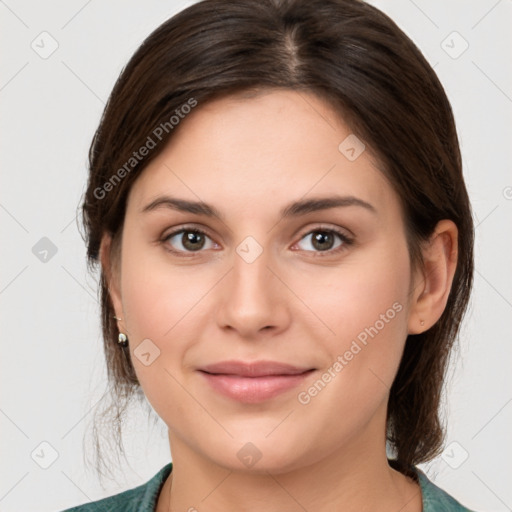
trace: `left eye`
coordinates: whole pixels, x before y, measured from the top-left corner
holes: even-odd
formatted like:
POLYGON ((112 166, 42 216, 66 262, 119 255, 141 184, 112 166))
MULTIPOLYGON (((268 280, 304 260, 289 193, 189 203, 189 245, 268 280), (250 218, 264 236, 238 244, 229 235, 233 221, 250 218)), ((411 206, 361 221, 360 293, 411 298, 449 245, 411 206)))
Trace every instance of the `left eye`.
POLYGON ((310 238, 310 242, 306 244, 307 247, 302 249, 308 251, 312 249, 318 252, 323 252, 335 250, 341 246, 350 245, 351 241, 343 234, 333 230, 323 230, 317 229, 304 236, 301 240, 305 240, 310 238), (339 241, 338 245, 334 245, 336 242, 336 236, 339 241))

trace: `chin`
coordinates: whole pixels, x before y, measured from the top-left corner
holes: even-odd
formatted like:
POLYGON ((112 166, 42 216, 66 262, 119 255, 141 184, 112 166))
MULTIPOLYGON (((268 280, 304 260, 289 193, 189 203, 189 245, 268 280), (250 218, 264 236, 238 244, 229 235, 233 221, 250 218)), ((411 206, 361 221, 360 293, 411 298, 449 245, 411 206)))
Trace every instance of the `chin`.
MULTIPOLYGON (((297 469, 305 464, 306 453, 301 453, 298 449, 306 444, 298 438, 291 437, 284 431, 281 436, 274 432, 268 437, 264 436, 269 432, 255 431, 253 436, 250 430, 238 435, 233 431, 234 439, 226 439, 226 443, 219 443, 217 438, 215 443, 216 451, 207 455, 214 463, 224 467, 229 470, 240 473, 261 474, 271 473, 276 474, 285 473, 297 469)), ((211 450, 213 442, 208 446, 211 450)))

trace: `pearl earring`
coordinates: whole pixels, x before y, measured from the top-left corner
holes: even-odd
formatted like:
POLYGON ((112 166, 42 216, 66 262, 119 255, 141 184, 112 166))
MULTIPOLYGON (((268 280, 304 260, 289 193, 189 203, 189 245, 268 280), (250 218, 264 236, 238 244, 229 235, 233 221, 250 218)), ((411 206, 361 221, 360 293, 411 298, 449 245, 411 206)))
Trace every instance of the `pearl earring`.
POLYGON ((127 336, 123 333, 119 333, 118 338, 118 345, 119 343, 122 347, 126 347, 128 345, 128 341, 127 336))

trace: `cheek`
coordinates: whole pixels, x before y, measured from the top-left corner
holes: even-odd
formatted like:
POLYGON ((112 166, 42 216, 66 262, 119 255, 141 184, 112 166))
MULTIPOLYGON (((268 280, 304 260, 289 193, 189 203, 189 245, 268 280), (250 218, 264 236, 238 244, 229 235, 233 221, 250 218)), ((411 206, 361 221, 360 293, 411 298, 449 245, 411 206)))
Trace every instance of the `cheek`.
POLYGON ((131 357, 137 377, 148 400, 161 417, 172 418, 184 414, 191 407, 190 398, 177 382, 181 380, 181 364, 190 345, 190 339, 200 339, 194 329, 202 330, 194 320, 200 312, 202 305, 201 298, 207 291, 208 278, 197 272, 191 277, 190 270, 171 265, 166 259, 163 251, 143 249, 143 242, 127 242, 123 255, 121 284, 123 305, 130 342, 131 357))
MULTIPOLYGON (((204 323, 212 320, 208 313, 208 294, 218 281, 220 271, 207 267, 178 265, 170 262, 163 248, 144 246, 144 241, 126 236, 122 262, 121 277, 122 300, 129 337, 133 364, 138 378, 150 402, 155 405, 161 398, 162 390, 168 390, 174 381, 169 375, 180 375, 188 351, 201 340, 201 334, 206 327, 204 323), (147 352, 150 356, 138 357, 147 352)), ((171 393, 181 394, 179 386, 171 393)), ((164 400, 160 407, 167 407, 168 403, 164 400)))
POLYGON ((345 439, 355 432, 362 431, 368 419, 383 408, 398 368, 407 334, 407 308, 409 280, 409 262, 407 249, 380 251, 380 258, 359 258, 356 264, 343 266, 336 272, 308 284, 324 291, 309 295, 311 307, 333 332, 322 329, 323 336, 318 335, 318 320, 307 321, 304 325, 312 339, 317 339, 324 355, 322 367, 317 380, 300 389, 296 399, 303 407, 300 411, 308 417, 324 418, 311 430, 311 435, 323 439, 323 432, 332 428, 338 439, 345 439))
POLYGON ((340 386, 351 386, 358 381, 361 389, 370 393, 372 385, 379 385, 384 389, 379 380, 390 386, 396 374, 407 335, 407 323, 409 295, 410 271, 408 250, 405 243, 398 245, 383 245, 378 249, 360 255, 352 261, 348 259, 337 270, 331 269, 322 276, 317 273, 302 283, 304 287, 298 294, 307 298, 308 305, 317 318, 312 317, 305 325, 313 339, 318 336, 318 329, 322 329, 323 348, 327 354, 326 362, 329 367, 340 355, 343 360, 343 378, 336 379, 340 386))
POLYGON ((172 264, 164 249, 150 244, 146 241, 128 232, 125 238, 126 243, 123 247, 122 276, 122 291, 123 305, 129 330, 134 338, 139 339, 150 338, 157 344, 172 332, 174 328, 191 310, 205 292, 206 283, 209 281, 203 271, 194 268, 172 264))
POLYGON ((325 269, 310 274, 304 273, 297 285, 302 281, 300 294, 307 299, 307 303, 320 320, 329 327, 332 332, 330 338, 334 340, 344 340, 351 339, 366 328, 375 324, 382 331, 381 315, 385 316, 384 321, 388 332, 394 329, 402 332, 409 300, 410 270, 406 245, 398 247, 383 247, 360 254, 343 262, 336 268, 325 269), (401 310, 399 315, 397 310, 401 310))

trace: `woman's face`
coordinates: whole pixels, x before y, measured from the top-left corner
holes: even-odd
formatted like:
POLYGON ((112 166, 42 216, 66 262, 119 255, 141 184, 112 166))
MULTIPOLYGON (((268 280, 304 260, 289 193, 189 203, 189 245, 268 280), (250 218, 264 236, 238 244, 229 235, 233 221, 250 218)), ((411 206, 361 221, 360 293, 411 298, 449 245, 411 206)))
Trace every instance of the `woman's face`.
POLYGON ((400 361, 409 327, 411 271, 399 199, 362 145, 324 102, 311 94, 282 90, 247 99, 230 97, 197 107, 184 119, 166 149, 146 168, 132 187, 128 200, 122 239, 119 280, 112 293, 121 328, 128 333, 133 364, 147 399, 169 428, 173 456, 182 449, 227 468, 252 468, 278 472, 297 468, 335 454, 384 454, 387 398, 400 361), (237 368, 217 369, 217 377, 204 373, 206 366, 226 361, 287 363, 308 374, 269 377, 269 368, 259 367, 264 377, 249 377, 237 368), (175 206, 177 201, 210 205, 186 211, 175 206), (334 207, 321 207, 324 200, 333 201, 334 207))

